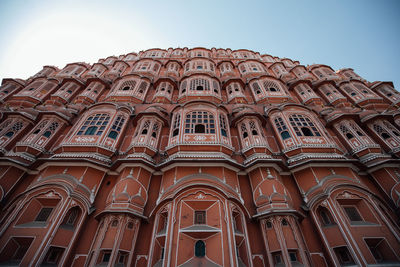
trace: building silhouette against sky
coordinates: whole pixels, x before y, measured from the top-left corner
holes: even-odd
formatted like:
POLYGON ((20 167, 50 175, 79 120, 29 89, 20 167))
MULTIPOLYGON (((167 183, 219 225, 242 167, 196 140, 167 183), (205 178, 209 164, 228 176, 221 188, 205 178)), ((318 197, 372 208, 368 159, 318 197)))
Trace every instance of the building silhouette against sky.
POLYGON ((0 128, 0 265, 43 266, 331 266, 356 265, 394 266, 400 262, 399 206, 400 202, 400 95, 390 82, 367 82, 350 68, 335 71, 327 65, 302 66, 298 61, 270 56, 247 50, 171 48, 167 50, 154 49, 101 59, 96 64, 72 63, 61 69, 48 65, 29 79, 4 79, 0 88, 1 113, 0 128))

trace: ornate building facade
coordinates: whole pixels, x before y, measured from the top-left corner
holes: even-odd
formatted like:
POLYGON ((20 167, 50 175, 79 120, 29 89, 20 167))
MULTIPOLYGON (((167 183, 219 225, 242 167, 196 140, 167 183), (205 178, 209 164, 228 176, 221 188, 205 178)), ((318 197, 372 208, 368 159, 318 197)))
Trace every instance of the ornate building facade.
POLYGON ((4 79, 0 88, 0 266, 223 266, 398 266, 400 261, 399 206, 400 202, 400 96, 391 82, 368 82, 349 68, 335 71, 329 66, 317 64, 306 66, 287 58, 279 58, 247 50, 171 48, 167 50, 155 49, 100 59, 96 64, 72 63, 61 69, 48 65, 29 79, 4 79))

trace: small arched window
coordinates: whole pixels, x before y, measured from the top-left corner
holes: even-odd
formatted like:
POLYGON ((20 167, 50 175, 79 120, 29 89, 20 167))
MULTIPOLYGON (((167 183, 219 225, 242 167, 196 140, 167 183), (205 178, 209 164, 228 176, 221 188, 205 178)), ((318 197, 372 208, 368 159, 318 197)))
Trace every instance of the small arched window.
POLYGON ((204 241, 200 240, 198 240, 195 244, 195 256, 198 257, 204 257, 205 255, 205 245, 204 241))
POLYGON ((125 118, 121 116, 118 116, 116 120, 114 122, 111 128, 111 130, 108 135, 109 138, 116 139, 118 136, 124 124, 125 118))
POLYGON ((225 118, 223 115, 220 115, 219 117, 220 121, 220 125, 221 133, 222 136, 227 137, 227 126, 225 118))
POLYGON ((294 131, 296 132, 297 136, 321 136, 321 135, 318 130, 314 124, 308 117, 298 114, 294 114, 289 117, 289 119, 290 123, 294 131))
POLYGON ((389 139, 391 136, 389 132, 380 125, 376 124, 374 124, 373 127, 376 133, 381 136, 384 140, 389 139))
POLYGON ((178 135, 179 134, 180 118, 180 114, 176 114, 173 126, 173 131, 172 136, 174 137, 178 135))
POLYGON ((158 123, 154 123, 153 126, 152 132, 151 136, 154 138, 158 137, 157 136, 158 131, 159 127, 158 123))
POLYGON ((289 133, 285 123, 284 122, 282 118, 279 117, 275 119, 275 124, 278 131, 281 136, 282 140, 283 140, 287 139, 291 137, 289 133))

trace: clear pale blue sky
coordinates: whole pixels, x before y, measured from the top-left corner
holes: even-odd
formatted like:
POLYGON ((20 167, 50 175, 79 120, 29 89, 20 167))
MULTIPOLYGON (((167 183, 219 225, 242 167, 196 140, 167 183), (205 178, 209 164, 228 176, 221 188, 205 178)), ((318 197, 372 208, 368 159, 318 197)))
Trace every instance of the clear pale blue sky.
POLYGON ((304 65, 316 63, 331 65, 335 70, 346 67, 354 68, 357 73, 370 81, 380 80, 393 81, 398 91, 400 87, 400 69, 398 65, 400 58, 400 1, 392 0, 371 1, 367 0, 327 1, 314 0, 256 1, 220 1, 216 0, 190 1, 120 1, 34 0, 0 0, 0 79, 7 77, 27 78, 40 70, 42 65, 55 65, 62 68, 67 63, 77 61, 92 63, 103 57, 148 49, 154 47, 193 47, 197 46, 238 49, 244 48, 281 57, 286 57, 298 60, 304 65))

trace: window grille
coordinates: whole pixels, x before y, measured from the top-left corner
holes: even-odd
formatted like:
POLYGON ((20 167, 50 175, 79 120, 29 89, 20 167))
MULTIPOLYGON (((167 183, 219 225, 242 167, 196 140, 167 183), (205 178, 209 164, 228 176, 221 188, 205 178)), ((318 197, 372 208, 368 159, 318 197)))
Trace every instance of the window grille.
POLYGON ((220 113, 219 120, 220 118, 220 123, 221 135, 225 137, 227 137, 227 127, 225 117, 221 114, 220 113))
POLYGON ((120 85, 118 90, 125 91, 129 91, 134 90, 134 89, 136 85, 136 81, 132 80, 128 80, 130 81, 125 81, 120 85))
POLYGON ((202 90, 209 91, 210 89, 210 83, 209 81, 205 79, 197 78, 198 79, 193 79, 190 81, 189 90, 194 91, 198 90, 196 91, 202 90))
POLYGON ((373 127, 374 131, 384 139, 386 140, 387 139, 391 137, 391 136, 388 131, 381 126, 377 124, 374 124, 373 127))
POLYGON ((107 114, 101 114, 99 113, 88 117, 78 132, 77 135, 101 135, 104 131, 111 117, 107 114))
POLYGON ((277 129, 281 136, 283 140, 287 139, 291 137, 289 132, 282 118, 279 117, 275 119, 275 124, 277 129))
POLYGON ((279 84, 274 81, 269 80, 265 80, 263 83, 264 89, 267 91, 274 92, 281 91, 280 88, 279 84))
POLYGON ((248 133, 247 128, 245 124, 246 123, 242 123, 240 128, 242 132, 242 136, 243 138, 247 138, 248 137, 248 133))
POLYGON ((59 123, 57 122, 52 122, 50 125, 43 134, 43 136, 47 137, 48 138, 55 132, 59 125, 59 123))
POLYGON ((205 111, 194 111, 186 115, 185 126, 185 133, 200 133, 211 134, 215 134, 215 123, 214 116, 205 111))
POLYGON ((114 122, 111 128, 111 130, 108 135, 108 137, 113 138, 111 139, 116 139, 118 136, 120 132, 125 121, 125 118, 122 116, 118 116, 116 120, 114 122))
POLYGON ((173 126, 173 133, 172 135, 173 137, 178 135, 179 134, 180 118, 180 114, 176 114, 173 126))
POLYGON ((289 118, 290 123, 297 136, 321 136, 321 135, 314 124, 309 118, 302 115, 296 114, 292 114, 289 118))

